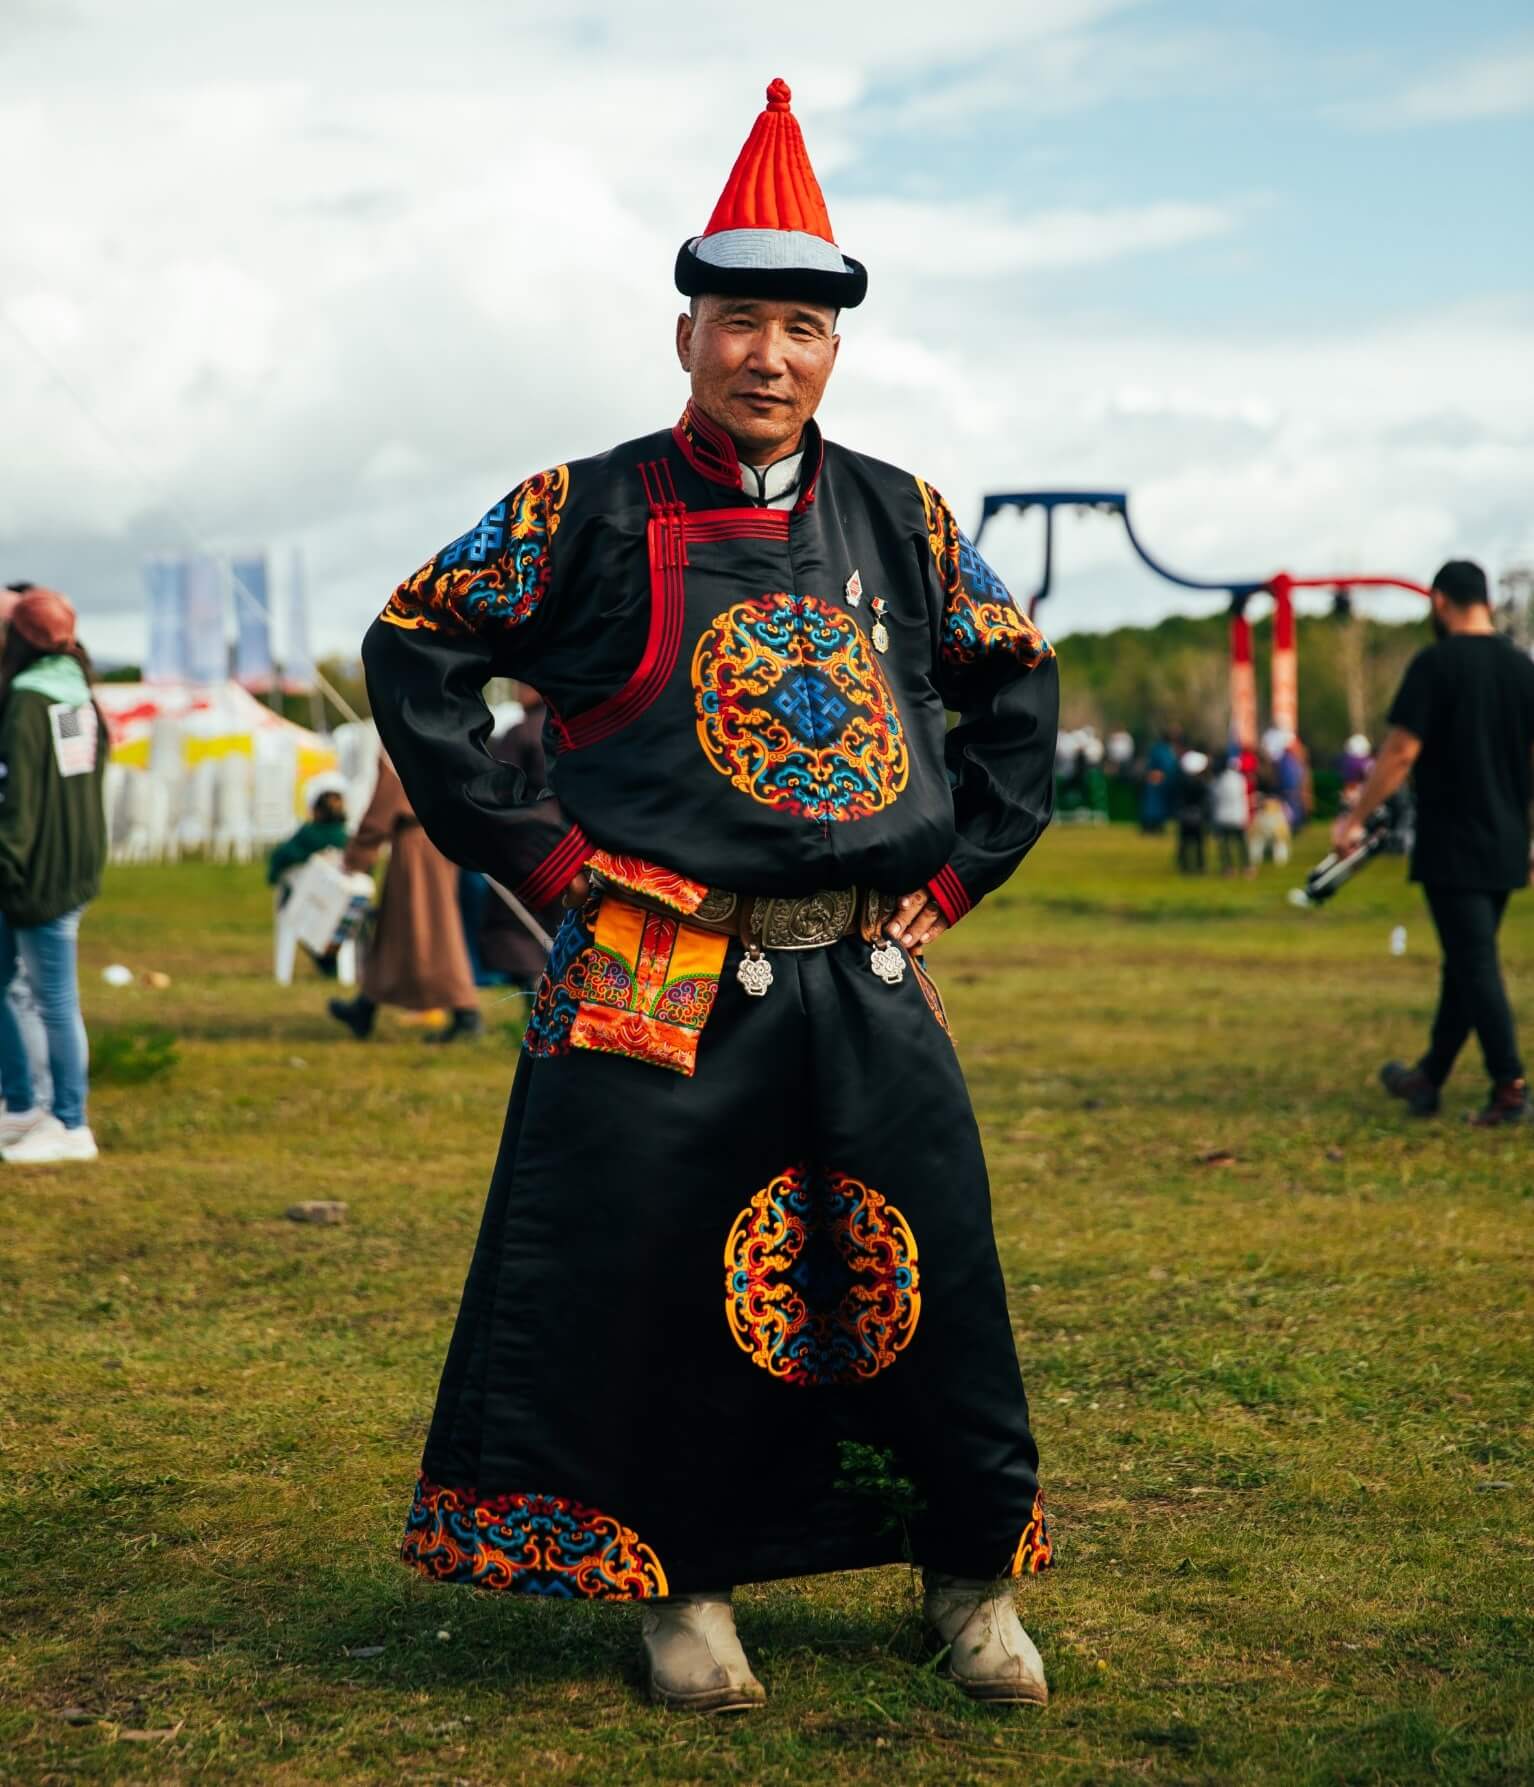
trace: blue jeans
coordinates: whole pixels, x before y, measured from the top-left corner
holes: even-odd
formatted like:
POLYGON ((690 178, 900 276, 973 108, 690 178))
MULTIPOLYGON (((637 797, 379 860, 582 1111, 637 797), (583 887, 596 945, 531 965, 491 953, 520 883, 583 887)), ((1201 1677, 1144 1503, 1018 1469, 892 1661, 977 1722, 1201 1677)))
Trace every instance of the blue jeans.
POLYGON ((46 1035, 53 1089, 53 1113, 66 1128, 80 1128, 85 1122, 88 1046, 78 998, 76 945, 83 907, 39 926, 17 927, 0 915, 0 1089, 7 1109, 14 1112, 33 1108, 34 1089, 25 1040, 10 1001, 4 997, 14 976, 18 955, 24 964, 46 1035))

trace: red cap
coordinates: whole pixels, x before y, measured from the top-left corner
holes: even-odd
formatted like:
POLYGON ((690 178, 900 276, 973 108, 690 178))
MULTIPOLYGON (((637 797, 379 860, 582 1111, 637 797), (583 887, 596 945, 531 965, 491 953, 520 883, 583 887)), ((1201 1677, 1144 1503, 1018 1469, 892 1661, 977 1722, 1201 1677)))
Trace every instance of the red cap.
POLYGON ((740 153, 705 230, 705 237, 724 230, 763 229, 798 231, 834 242, 824 197, 809 159, 799 124, 790 109, 791 89, 778 77, 767 86, 767 103, 740 153))
POLYGON ((20 636, 42 651, 52 653, 63 651, 75 643, 76 612, 68 600, 58 592, 35 586, 19 596, 11 613, 9 624, 20 636))
POLYGON ((790 110, 791 92, 780 77, 767 87, 767 103, 740 153, 703 234, 685 241, 677 256, 675 279, 678 290, 690 297, 711 294, 808 301, 841 310, 858 306, 867 293, 867 270, 836 245, 822 192, 808 157, 800 127, 790 110))

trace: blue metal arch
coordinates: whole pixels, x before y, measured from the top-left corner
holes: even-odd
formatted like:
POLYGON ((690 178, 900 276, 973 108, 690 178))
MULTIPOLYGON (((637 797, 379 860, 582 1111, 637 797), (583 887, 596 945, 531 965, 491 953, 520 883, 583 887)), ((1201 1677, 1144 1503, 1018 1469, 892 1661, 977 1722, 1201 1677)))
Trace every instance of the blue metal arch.
POLYGON ((1185 589, 1230 595, 1233 604, 1243 604, 1249 597, 1268 588, 1268 580, 1206 580, 1187 577, 1162 563, 1147 549, 1136 532, 1130 517, 1128 492, 1116 491, 1030 491, 1013 493, 995 493, 984 496, 981 518, 975 537, 977 545, 989 521, 1003 510, 1043 509, 1045 521, 1044 562, 1042 581, 1029 602, 1030 614, 1051 591, 1053 577, 1055 512, 1062 508, 1087 509, 1120 517, 1132 549, 1154 575, 1185 589))

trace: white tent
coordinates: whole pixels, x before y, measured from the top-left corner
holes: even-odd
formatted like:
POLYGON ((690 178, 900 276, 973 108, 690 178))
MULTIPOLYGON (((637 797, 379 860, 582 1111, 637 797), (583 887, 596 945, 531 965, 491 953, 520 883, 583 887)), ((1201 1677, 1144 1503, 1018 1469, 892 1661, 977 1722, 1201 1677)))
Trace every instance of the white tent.
POLYGON ((118 860, 165 860, 187 849, 206 849, 216 856, 247 860, 256 850, 286 836, 307 812, 306 788, 317 775, 338 772, 339 757, 333 741, 282 718, 234 682, 217 686, 101 683, 93 690, 109 726, 112 748, 106 795, 113 857, 118 860))

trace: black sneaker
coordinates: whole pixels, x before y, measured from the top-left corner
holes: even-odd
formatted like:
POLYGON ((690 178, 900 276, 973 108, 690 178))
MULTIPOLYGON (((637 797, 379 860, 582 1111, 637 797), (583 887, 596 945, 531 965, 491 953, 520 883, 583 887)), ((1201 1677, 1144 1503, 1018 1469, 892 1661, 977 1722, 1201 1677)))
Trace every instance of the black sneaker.
POLYGON ((1527 1082, 1521 1079, 1494 1086, 1486 1105, 1478 1112, 1471 1114, 1468 1119, 1472 1126, 1486 1128, 1519 1125, 1529 1121, 1532 1116, 1527 1082))
POLYGON ((1379 1076, 1381 1083, 1390 1095, 1403 1101, 1414 1116, 1424 1117, 1437 1114, 1440 1107, 1440 1090, 1419 1067, 1410 1067, 1397 1060, 1391 1060, 1381 1068, 1379 1076))
POLYGON ((360 998, 349 1001, 334 998, 328 1002, 327 1009, 330 1015, 349 1029, 358 1040, 367 1040, 371 1033, 377 1008, 373 1002, 360 998))

